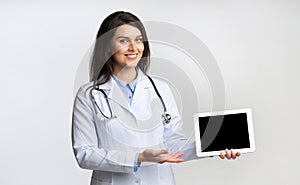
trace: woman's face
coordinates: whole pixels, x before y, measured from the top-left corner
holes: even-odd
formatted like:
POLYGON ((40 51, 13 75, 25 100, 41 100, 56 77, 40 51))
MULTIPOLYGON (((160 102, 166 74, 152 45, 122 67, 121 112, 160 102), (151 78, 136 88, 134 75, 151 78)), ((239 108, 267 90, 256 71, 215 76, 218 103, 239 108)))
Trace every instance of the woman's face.
POLYGON ((134 68, 143 55, 144 47, 142 35, 139 29, 133 26, 126 24, 117 28, 115 33, 111 41, 111 48, 110 48, 113 53, 113 57, 114 61, 113 60, 114 69, 119 70, 123 69, 124 68, 134 68))

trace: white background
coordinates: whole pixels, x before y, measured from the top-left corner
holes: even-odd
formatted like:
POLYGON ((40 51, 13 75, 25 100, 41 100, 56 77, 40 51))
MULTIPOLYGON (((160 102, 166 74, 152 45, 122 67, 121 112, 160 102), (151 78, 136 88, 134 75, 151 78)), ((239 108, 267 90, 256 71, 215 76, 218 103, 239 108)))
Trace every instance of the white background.
POLYGON ((70 134, 71 130, 71 117, 75 76, 83 57, 93 41, 98 28, 104 17, 116 10, 127 10, 133 12, 143 20, 164 21, 178 25, 192 32, 205 43, 215 57, 222 72, 226 90, 226 108, 230 109, 248 107, 252 108, 257 149, 255 153, 245 155, 234 161, 223 161, 217 158, 198 160, 174 165, 175 177, 178 185, 197 185, 201 184, 212 185, 228 184, 235 185, 239 184, 250 185, 257 184, 284 185, 295 185, 300 183, 299 173, 300 169, 299 119, 300 101, 300 65, 299 61, 300 35, 300 2, 291 0, 273 1, 195 1, 90 1, 6 1, 0 0, 0 57, 1 61, 0 74, 1 89, 0 146, 0 185, 83 185, 89 183, 90 171, 79 169, 72 154, 70 134))

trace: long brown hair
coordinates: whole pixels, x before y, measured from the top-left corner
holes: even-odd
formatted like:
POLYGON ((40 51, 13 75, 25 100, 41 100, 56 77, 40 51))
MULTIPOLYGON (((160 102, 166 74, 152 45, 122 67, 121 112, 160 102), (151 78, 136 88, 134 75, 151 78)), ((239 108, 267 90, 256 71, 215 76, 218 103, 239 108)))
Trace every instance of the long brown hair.
POLYGON ((97 34, 96 41, 93 53, 92 60, 90 67, 90 81, 92 81, 98 85, 106 83, 110 78, 114 70, 112 57, 113 53, 111 53, 110 48, 110 41, 114 34, 117 28, 118 27, 125 24, 128 24, 135 27, 140 30, 143 39, 144 49, 142 57, 138 64, 138 66, 145 74, 149 68, 150 60, 150 51, 149 44, 146 32, 144 27, 140 20, 134 15, 128 12, 118 11, 111 14, 106 18, 105 18, 100 27, 97 34))

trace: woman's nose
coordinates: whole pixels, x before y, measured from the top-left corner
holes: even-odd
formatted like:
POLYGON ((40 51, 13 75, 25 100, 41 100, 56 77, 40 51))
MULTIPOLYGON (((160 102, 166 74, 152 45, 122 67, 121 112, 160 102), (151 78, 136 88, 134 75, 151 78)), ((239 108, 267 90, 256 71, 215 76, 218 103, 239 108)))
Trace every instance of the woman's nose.
POLYGON ((131 42, 128 47, 128 50, 131 51, 136 51, 137 47, 136 48, 136 44, 137 43, 131 42))

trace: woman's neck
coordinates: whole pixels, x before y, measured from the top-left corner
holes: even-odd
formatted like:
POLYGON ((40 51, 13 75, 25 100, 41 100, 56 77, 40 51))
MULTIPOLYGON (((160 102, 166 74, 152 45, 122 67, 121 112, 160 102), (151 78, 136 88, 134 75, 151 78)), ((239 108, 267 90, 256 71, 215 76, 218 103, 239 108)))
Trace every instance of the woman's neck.
POLYGON ((132 81, 136 78, 137 74, 137 72, 135 68, 131 67, 129 68, 122 68, 121 70, 115 69, 113 73, 117 78, 128 83, 132 81))

